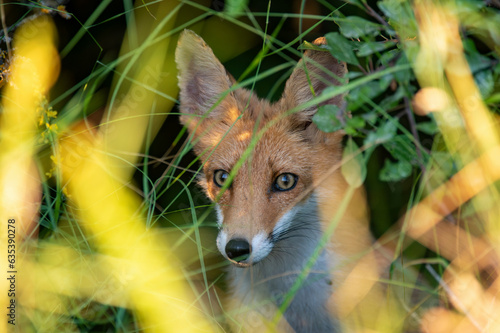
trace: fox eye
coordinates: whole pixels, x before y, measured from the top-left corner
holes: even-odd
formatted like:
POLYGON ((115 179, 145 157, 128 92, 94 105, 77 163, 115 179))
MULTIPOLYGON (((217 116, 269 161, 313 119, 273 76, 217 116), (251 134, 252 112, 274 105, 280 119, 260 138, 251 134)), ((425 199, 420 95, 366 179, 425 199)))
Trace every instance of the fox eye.
POLYGON ((297 182, 298 178, 299 177, 295 175, 290 173, 283 173, 278 176, 275 180, 273 185, 273 189, 277 191, 286 191, 290 190, 294 188, 297 182))
POLYGON ((214 172, 213 180, 216 186, 221 187, 223 187, 225 183, 229 177, 229 173, 227 171, 220 169, 214 172))

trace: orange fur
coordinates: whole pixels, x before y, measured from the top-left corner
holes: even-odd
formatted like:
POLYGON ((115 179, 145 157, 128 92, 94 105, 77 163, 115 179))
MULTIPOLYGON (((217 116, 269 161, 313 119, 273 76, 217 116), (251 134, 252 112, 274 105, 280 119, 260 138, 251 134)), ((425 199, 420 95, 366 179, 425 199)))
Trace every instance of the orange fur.
MULTIPOLYGON (((233 306, 242 307, 264 297, 248 293, 265 293, 261 283, 280 286, 281 280, 271 281, 276 276, 267 276, 279 266, 280 261, 292 260, 293 267, 276 272, 283 276, 297 276, 305 262, 302 258, 297 263, 292 259, 305 254, 295 242, 306 242, 298 237, 283 249, 279 248, 280 239, 273 243, 277 224, 292 225, 302 237, 309 237, 316 240, 306 248, 306 252, 319 243, 319 237, 311 227, 301 225, 301 213, 289 213, 306 209, 307 205, 316 208, 319 235, 328 229, 347 190, 348 186, 340 171, 342 133, 325 133, 318 130, 311 120, 319 105, 300 107, 329 86, 342 84, 347 70, 346 65, 333 58, 329 52, 307 51, 287 82, 282 98, 273 104, 256 97, 254 93, 244 89, 232 89, 234 81, 201 38, 187 30, 181 36, 176 57, 179 69, 179 83, 181 90, 181 122, 186 125, 192 137, 195 153, 201 157, 205 177, 202 183, 209 198, 218 203, 223 241, 241 239, 250 243, 261 234, 269 238, 255 243, 275 247, 260 262, 252 263, 253 248, 248 261, 229 260, 242 267, 230 272, 233 285, 233 306), (216 170, 232 171, 256 137, 249 159, 244 160, 236 174, 230 187, 223 194, 213 179, 216 170), (286 173, 297 175, 296 186, 286 191, 275 191, 272 186, 278 176, 286 173), (245 275, 248 269, 249 280, 245 275)), ((332 295, 325 304, 316 304, 316 300, 298 294, 297 299, 309 303, 314 310, 329 306, 332 317, 349 318, 364 323, 366 315, 355 310, 375 305, 371 301, 362 306, 368 294, 378 293, 373 287, 378 275, 374 257, 369 251, 371 244, 364 190, 357 189, 332 237, 322 258, 314 268, 327 277, 327 283, 312 287, 311 297, 317 294, 332 295), (369 283, 359 284, 368 278, 369 283), (340 308, 336 304, 346 304, 340 308)), ((311 327, 338 327, 337 319, 319 326, 307 321, 315 318, 296 318, 301 309, 300 305, 292 303, 290 312, 278 327, 286 331, 294 329, 305 332, 317 330, 311 327)), ((267 310, 251 308, 258 312, 263 323, 274 317, 281 301, 277 301, 267 310)), ((343 96, 336 96, 322 104, 334 104, 344 108, 343 96)), ((243 328, 247 331, 257 331, 266 325, 243 328)), ((326 44, 323 37, 315 41, 316 45, 326 44)), ((218 248, 224 252, 225 243, 218 248)), ((318 313, 318 320, 326 320, 318 313)))

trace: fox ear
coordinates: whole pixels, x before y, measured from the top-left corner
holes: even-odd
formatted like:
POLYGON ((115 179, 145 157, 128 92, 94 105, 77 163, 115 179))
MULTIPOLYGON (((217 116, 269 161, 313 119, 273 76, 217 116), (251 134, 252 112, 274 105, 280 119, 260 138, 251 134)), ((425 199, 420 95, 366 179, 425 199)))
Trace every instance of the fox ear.
POLYGON ((200 119, 215 119, 227 123, 225 118, 232 112, 236 110, 236 102, 233 96, 229 91, 230 87, 233 83, 222 64, 218 60, 209 46, 205 43, 201 37, 189 30, 184 30, 180 35, 175 55, 178 71, 178 82, 180 90, 180 99, 181 123, 187 127, 191 133, 198 123, 200 116, 205 116, 200 119))
MULTIPOLYGON (((345 63, 337 60, 325 48, 325 51, 313 50, 308 50, 304 53, 303 58, 298 63, 295 69, 287 82, 283 93, 282 102, 286 110, 298 107, 302 104, 310 101, 313 97, 321 94, 325 88, 335 85, 347 84, 347 79, 345 76, 347 72, 347 67, 345 63)), ((293 115, 293 120, 297 122, 297 126, 310 124, 315 113, 320 105, 331 104, 337 105, 342 109, 344 106, 344 95, 338 95, 320 104, 305 108, 293 115)), ((319 46, 327 44, 324 36, 315 40, 313 44, 319 46)))

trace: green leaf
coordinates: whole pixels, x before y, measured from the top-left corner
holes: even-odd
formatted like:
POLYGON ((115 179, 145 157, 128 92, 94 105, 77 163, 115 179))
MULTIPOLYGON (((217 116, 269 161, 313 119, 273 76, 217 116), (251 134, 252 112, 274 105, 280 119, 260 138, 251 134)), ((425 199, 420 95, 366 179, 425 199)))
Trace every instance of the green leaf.
POLYGON ((389 63, 394 60, 398 55, 399 57, 402 53, 400 49, 392 49, 394 50, 389 50, 386 52, 382 53, 379 59, 378 60, 378 65, 388 66, 390 65, 389 63))
POLYGON ((340 27, 341 34, 348 38, 353 38, 357 39, 366 36, 376 36, 381 29, 381 25, 372 22, 357 16, 351 16, 340 19, 340 18, 336 20, 340 27))
POLYGON ((394 78, 392 74, 388 74, 383 76, 379 79, 380 87, 380 91, 383 92, 388 88, 394 78))
POLYGON ((349 71, 346 75, 346 77, 350 80, 364 76, 365 74, 361 72, 355 71, 349 71))
POLYGON ((418 29, 416 21, 409 1, 405 0, 384 0, 378 2, 377 5, 387 18, 389 18, 389 24, 394 27, 401 39, 401 40, 405 40, 413 38, 418 35, 418 29))
POLYGON ((383 167, 380 172, 379 177, 381 181, 392 182, 399 181, 404 179, 411 175, 412 169, 412 165, 405 161, 392 162, 386 159, 383 167))
POLYGON ((357 145, 352 138, 349 138, 343 153, 341 171, 348 184, 354 187, 358 187, 362 185, 366 177, 367 170, 366 167, 366 163, 362 153, 357 145))
POLYGON ((228 15, 232 17, 235 17, 241 15, 245 10, 248 4, 248 0, 226 0, 225 3, 224 8, 224 12, 228 15))
POLYGON ((346 122, 347 126, 349 126, 357 129, 362 128, 365 126, 365 120, 360 116, 355 116, 351 118, 347 118, 346 122))
POLYGON ((477 85, 483 99, 489 96, 490 96, 494 89, 495 84, 491 70, 484 70, 486 71, 481 71, 477 73, 474 75, 474 79, 477 85))
MULTIPOLYGON (((395 78, 400 84, 404 85, 408 85, 411 80, 414 79, 414 75, 413 71, 409 68, 404 70, 393 73, 395 78)), ((396 65, 405 65, 409 64, 407 57, 406 57, 404 53, 396 62, 396 65)))
POLYGON ((485 3, 488 1, 482 2, 484 1, 470 0, 456 0, 457 8, 462 8, 466 6, 470 8, 465 8, 468 10, 474 10, 474 11, 483 9, 485 7, 485 3))
POLYGON ((354 116, 354 117, 346 119, 345 132, 346 134, 351 135, 357 135, 358 131, 357 130, 364 127, 366 123, 365 124, 365 119, 360 116, 354 116))
POLYGON ((466 57, 469 65, 472 72, 475 73, 482 70, 491 70, 492 63, 489 58, 479 53, 474 43, 471 39, 464 39, 463 44, 466 57))
POLYGON ((368 134, 364 142, 364 146, 369 146, 381 144, 390 140, 394 137, 397 131, 397 127, 395 121, 387 120, 384 124, 368 134))
POLYGON ((433 135, 439 132, 439 129, 436 123, 432 118, 431 121, 419 123, 416 126, 417 130, 429 135, 433 135))
POLYGON ((369 112, 362 114, 362 116, 367 123, 373 126, 374 126, 376 122, 379 117, 378 113, 376 111, 372 111, 370 112, 369 112))
POLYGON ((387 79, 387 76, 378 80, 371 81, 350 91, 346 98, 348 102, 348 109, 352 111, 356 110, 366 103, 367 100, 370 100, 376 97, 386 90, 390 83, 390 80, 387 79))
POLYGON ((378 103, 379 107, 385 110, 390 110, 403 103, 402 100, 406 95, 407 97, 406 89, 410 89, 410 87, 407 87, 399 86, 397 90, 394 92, 389 93, 391 94, 386 94, 387 97, 383 99, 378 103))
POLYGON ((500 61, 495 67, 494 65, 493 72, 496 79, 500 78, 500 61))
POLYGON ((418 156, 416 152, 416 148, 415 145, 409 137, 405 135, 398 135, 389 141, 383 143, 384 148, 398 161, 403 161, 409 163, 413 165, 418 165, 418 156))
POLYGON ((490 104, 499 104, 500 102, 500 93, 496 93, 488 97, 485 101, 485 103, 490 104))
POLYGON ((340 111, 339 107, 335 105, 327 104, 328 105, 323 105, 319 107, 316 113, 312 119, 313 123, 322 131, 328 133, 334 132, 342 129, 342 125, 337 117, 340 111))
POLYGON ((394 46, 395 44, 394 42, 390 41, 386 41, 382 42, 364 42, 359 48, 357 53, 355 54, 359 57, 364 57, 387 49, 394 46))
POLYGON ((334 33, 329 33, 325 35, 326 40, 328 45, 330 49, 331 54, 336 58, 347 63, 359 66, 359 62, 355 55, 353 50, 354 48, 351 42, 337 32, 332 32, 334 33))

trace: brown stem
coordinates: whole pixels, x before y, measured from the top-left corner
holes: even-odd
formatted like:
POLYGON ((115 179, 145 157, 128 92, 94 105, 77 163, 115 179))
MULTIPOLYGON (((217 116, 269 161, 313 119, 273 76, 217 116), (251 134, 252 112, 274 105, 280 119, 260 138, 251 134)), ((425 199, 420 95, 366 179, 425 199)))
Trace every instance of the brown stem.
POLYGON ((388 27, 389 27, 389 25, 374 9, 365 2, 363 2, 363 4, 367 10, 369 15, 370 15, 373 17, 382 24, 388 27))

